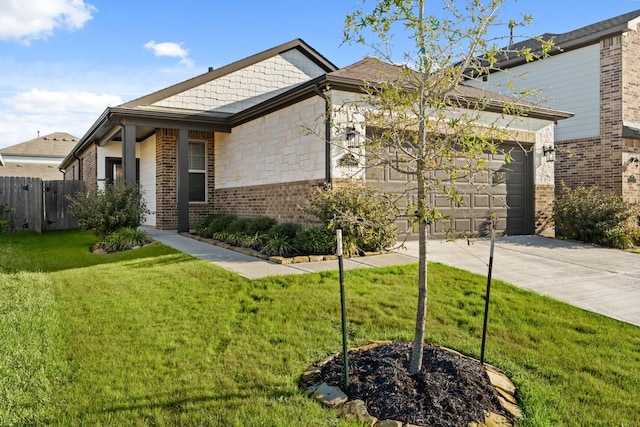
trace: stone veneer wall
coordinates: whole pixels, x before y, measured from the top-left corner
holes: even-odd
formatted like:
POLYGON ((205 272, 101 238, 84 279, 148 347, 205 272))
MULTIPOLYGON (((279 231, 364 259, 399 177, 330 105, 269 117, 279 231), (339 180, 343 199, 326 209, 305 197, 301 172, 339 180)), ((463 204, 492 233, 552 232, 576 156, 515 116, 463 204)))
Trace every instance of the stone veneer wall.
POLYGON ((215 190, 215 213, 233 213, 243 217, 254 217, 264 215, 274 218, 279 222, 293 222, 305 225, 318 224, 319 222, 316 218, 303 212, 300 207, 307 205, 308 198, 315 189, 324 185, 324 180, 320 179, 285 183, 219 189, 215 190))
MULTIPOLYGON (((176 154, 178 133, 177 129, 157 129, 156 134, 156 228, 163 230, 177 230, 177 152, 176 154)), ((191 227, 213 211, 214 204, 215 176, 215 165, 214 134, 210 132, 189 131, 189 140, 200 141, 205 141, 207 157, 207 191, 206 202, 202 203, 192 202, 189 209, 189 222, 191 227)))

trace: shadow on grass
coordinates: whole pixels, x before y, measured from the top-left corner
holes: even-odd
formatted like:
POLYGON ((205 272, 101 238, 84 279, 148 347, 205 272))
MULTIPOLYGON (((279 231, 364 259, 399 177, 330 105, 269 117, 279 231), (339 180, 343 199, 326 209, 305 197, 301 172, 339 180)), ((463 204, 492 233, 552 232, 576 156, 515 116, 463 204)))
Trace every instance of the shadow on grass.
POLYGON ((93 254, 91 248, 96 241, 93 235, 84 231, 72 230, 39 234, 27 232, 0 234, 0 273, 35 272, 54 272, 114 263, 131 262, 132 267, 145 267, 175 264, 194 260, 192 257, 160 243, 155 243, 133 250, 118 253, 106 254, 93 254))
POLYGON ((192 404, 223 401, 255 399, 255 394, 249 393, 208 394, 204 393, 198 394, 183 390, 178 390, 165 396, 159 395, 144 396, 137 399, 131 399, 139 401, 139 403, 135 403, 116 405, 111 407, 103 408, 95 413, 113 413, 142 410, 147 409, 164 409, 172 413, 188 411, 187 405, 192 404), (175 395, 189 397, 176 398, 175 395))

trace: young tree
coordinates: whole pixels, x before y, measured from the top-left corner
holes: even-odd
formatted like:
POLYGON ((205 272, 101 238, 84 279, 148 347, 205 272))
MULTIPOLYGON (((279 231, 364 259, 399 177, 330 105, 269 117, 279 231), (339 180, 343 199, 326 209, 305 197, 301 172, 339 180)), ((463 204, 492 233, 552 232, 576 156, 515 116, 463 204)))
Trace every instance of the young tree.
MULTIPOLYGON (((427 299, 427 241, 428 225, 440 219, 442 215, 430 195, 444 196, 458 205, 462 204, 461 184, 488 183, 489 169, 486 154, 499 152, 501 142, 508 137, 508 120, 526 111, 528 104, 511 102, 505 97, 498 103, 502 111, 496 113, 496 102, 481 91, 462 84, 468 79, 488 72, 501 55, 525 55, 528 59, 533 55, 530 49, 506 52, 497 47, 504 41, 490 36, 493 28, 500 26, 507 30, 531 21, 529 16, 523 16, 523 23, 500 23, 497 16, 504 0, 376 0, 366 9, 367 2, 346 17, 344 41, 362 44, 369 47, 380 61, 377 82, 365 84, 365 94, 360 104, 368 126, 376 131, 368 133, 365 148, 369 160, 407 176, 416 197, 411 213, 418 230, 419 246, 419 293, 414 342, 409 372, 416 373, 421 370, 425 330, 427 299), (394 36, 405 38, 400 41, 409 45, 401 58, 402 66, 393 65, 399 58, 393 55, 394 36)), ((552 40, 540 40, 541 52, 545 55, 553 45, 552 40)))

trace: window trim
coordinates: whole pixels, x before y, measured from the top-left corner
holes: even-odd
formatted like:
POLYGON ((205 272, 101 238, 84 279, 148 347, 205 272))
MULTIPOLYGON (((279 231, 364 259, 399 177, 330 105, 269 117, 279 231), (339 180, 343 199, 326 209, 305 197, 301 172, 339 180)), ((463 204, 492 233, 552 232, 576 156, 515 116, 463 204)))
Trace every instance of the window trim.
POLYGON ((208 199, 207 188, 208 190, 207 175, 208 177, 207 164, 207 146, 206 141, 194 139, 196 140, 189 139, 188 143, 191 148, 191 144, 202 144, 203 149, 204 153, 203 157, 204 163, 204 169, 191 169, 192 160, 192 154, 189 148, 189 157, 188 162, 189 166, 188 170, 189 180, 189 204, 206 204, 208 199), (204 178, 204 192, 202 200, 191 200, 191 179, 190 181, 191 174, 202 174, 204 178))

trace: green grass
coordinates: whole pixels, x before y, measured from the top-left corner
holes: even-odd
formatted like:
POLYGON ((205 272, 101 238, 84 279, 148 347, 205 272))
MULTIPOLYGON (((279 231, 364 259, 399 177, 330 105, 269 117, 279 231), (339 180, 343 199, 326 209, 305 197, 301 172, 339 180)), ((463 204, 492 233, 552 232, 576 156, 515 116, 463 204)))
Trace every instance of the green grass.
MULTIPOLYGON (((0 425, 123 425, 326 426, 349 425, 297 389, 298 376, 309 363, 341 349, 339 284, 337 272, 271 278, 251 281, 158 244, 120 254, 94 255, 88 251, 94 239, 88 233, 72 232, 0 235, 0 425)), ((506 371, 516 383, 524 417, 522 426, 640 426, 640 329, 495 281, 493 285, 486 360, 506 371)), ((376 339, 411 340, 416 302, 416 265, 346 272, 346 281, 350 344, 354 346, 376 339)), ((472 356, 479 357, 485 278, 437 264, 429 265, 428 342, 454 348, 472 356)))

